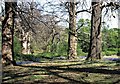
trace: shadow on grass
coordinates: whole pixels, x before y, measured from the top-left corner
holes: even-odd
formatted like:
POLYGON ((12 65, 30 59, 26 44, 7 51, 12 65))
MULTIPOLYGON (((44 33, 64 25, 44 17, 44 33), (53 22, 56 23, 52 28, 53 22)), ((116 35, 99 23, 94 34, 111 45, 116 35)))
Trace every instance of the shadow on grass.
MULTIPOLYGON (((21 78, 34 75, 43 75, 38 73, 33 73, 39 71, 45 71, 43 70, 38 69, 40 70, 35 70, 31 71, 29 70, 25 72, 15 73, 16 72, 4 71, 4 73, 3 78, 6 77, 10 77, 6 79, 3 79, 2 80, 3 82, 8 80, 21 78), (5 73, 6 73, 6 74, 5 75, 5 73)), ((45 74, 44 73, 44 75, 45 75, 45 74)), ((22 82, 22 81, 21 80, 21 82, 22 82)))
POLYGON ((103 69, 89 68, 71 68, 67 65, 66 64, 67 68, 62 68, 58 66, 40 66, 42 67, 38 66, 24 66, 20 65, 23 67, 27 67, 36 68, 42 68, 48 70, 62 70, 66 71, 79 72, 84 72, 95 73, 108 74, 119 74, 120 76, 120 70, 111 70, 103 69))
MULTIPOLYGON (((9 80, 13 79, 22 78, 27 76, 38 75, 52 75, 56 76, 60 78, 62 78, 66 80, 68 80, 68 82, 62 82, 64 81, 59 82, 55 81, 57 82, 53 81, 49 82, 45 80, 44 81, 44 77, 41 81, 41 79, 39 80, 33 80, 29 83, 33 84, 31 83, 36 84, 34 83, 45 84, 43 83, 47 84, 45 83, 50 84, 74 84, 72 83, 79 84, 79 83, 82 84, 84 83, 87 84, 87 82, 79 81, 73 79, 63 76, 62 76, 58 74, 63 72, 58 72, 60 73, 56 72, 52 72, 51 69, 53 68, 47 67, 49 68, 45 67, 41 67, 29 66, 20 66, 23 67, 32 68, 36 69, 34 70, 30 73, 25 72, 17 73, 12 73, 11 75, 11 72, 9 71, 3 73, 10 73, 10 74, 7 74, 3 76, 6 77, 11 77, 9 78, 1 80, 3 81, 3 83, 4 84, 4 82, 9 80), (46 73, 42 74, 41 73, 39 74, 40 73, 36 74, 33 72, 40 72, 41 71, 48 71, 46 73)), ((23 82, 24 80, 22 81, 23 80, 20 81, 13 80, 15 81, 9 83, 23 83, 21 82, 25 83, 23 82)), ((6 82, 8 83, 10 82, 6 82)))
MULTIPOLYGON (((18 65, 23 68, 28 68, 28 71, 23 72, 19 73, 15 73, 8 71, 4 72, 4 77, 10 77, 6 79, 1 80, 4 81, 2 82, 6 81, 16 78, 22 78, 27 76, 38 75, 52 75, 63 79, 69 81, 67 82, 62 82, 61 80, 61 83, 56 82, 58 81, 50 82, 53 84, 57 84, 55 83, 60 84, 70 84, 74 83, 77 84, 81 84, 86 83, 84 84, 89 84, 88 81, 83 81, 82 78, 78 80, 78 79, 71 78, 63 75, 60 75, 60 73, 69 72, 80 72, 78 73, 84 72, 88 74, 91 73, 107 74, 112 75, 120 75, 120 70, 113 70, 103 69, 99 69, 94 67, 80 68, 74 68, 72 67, 71 69, 71 66, 82 65, 80 64, 69 64, 71 65, 66 65, 62 66, 64 65, 58 65, 54 66, 50 65, 52 66, 37 66, 31 65, 33 66, 25 65, 18 65), (40 73, 34 73, 37 72, 41 72, 39 71, 44 72, 44 71, 46 72, 42 74, 40 73), (59 71, 62 70, 62 72, 56 72, 59 70, 59 71), (57 71, 53 71, 56 70, 57 70, 57 71), (10 74, 7 74, 8 73, 10 74)), ((37 80, 33 80, 30 82, 35 83, 44 83, 51 84, 43 78, 43 79, 37 80)), ((16 82, 23 82, 21 81, 13 81, 16 82)), ((116 81, 116 82, 120 82, 118 81, 120 80, 116 81)))

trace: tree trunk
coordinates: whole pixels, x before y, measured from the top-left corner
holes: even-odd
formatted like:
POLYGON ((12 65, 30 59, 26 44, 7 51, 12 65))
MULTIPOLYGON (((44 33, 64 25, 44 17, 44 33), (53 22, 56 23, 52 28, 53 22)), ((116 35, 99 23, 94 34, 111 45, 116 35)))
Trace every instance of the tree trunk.
MULTIPOLYGON (((22 33, 21 31, 22 37, 20 38, 22 38, 21 42, 22 48, 22 54, 32 54, 31 50, 32 51, 31 49, 31 45, 30 40, 31 42, 30 35, 30 31, 27 27, 26 29, 24 25, 23 27, 25 28, 22 28, 22 33)), ((30 22, 31 26, 32 25, 33 19, 33 14, 34 4, 33 6, 34 0, 32 0, 30 7, 30 16, 29 16, 31 24, 30 22)), ((22 6, 24 4, 23 2, 22 6)))
POLYGON ((22 38, 21 42, 22 46, 22 54, 31 54, 31 50, 30 45, 31 47, 30 43, 30 40, 29 31, 27 32, 26 33, 24 29, 22 29, 22 37, 20 38, 22 38))
POLYGON ((69 2, 69 31, 68 44, 68 59, 76 59, 77 57, 77 38, 76 25, 76 9, 75 0, 73 2, 69 2))
POLYGON ((102 4, 99 2, 92 2, 92 10, 91 25, 91 32, 90 41, 90 45, 88 55, 86 59, 87 61, 90 57, 92 59, 90 60, 95 59, 101 59, 101 23, 102 9, 100 6, 102 4))
MULTIPOLYGON (((120 56, 120 39, 117 40, 118 50, 117 56, 120 56)), ((120 24, 118 24, 118 37, 119 39, 120 33, 120 24)), ((118 13, 118 22, 120 22, 120 7, 118 10, 119 15, 118 13)))
POLYGON ((11 64, 16 65, 15 60, 14 62, 14 57, 13 54, 14 56, 13 51, 13 41, 14 27, 14 20, 15 14, 14 10, 16 2, 5 2, 5 17, 3 21, 2 22, 2 63, 5 64, 11 64))

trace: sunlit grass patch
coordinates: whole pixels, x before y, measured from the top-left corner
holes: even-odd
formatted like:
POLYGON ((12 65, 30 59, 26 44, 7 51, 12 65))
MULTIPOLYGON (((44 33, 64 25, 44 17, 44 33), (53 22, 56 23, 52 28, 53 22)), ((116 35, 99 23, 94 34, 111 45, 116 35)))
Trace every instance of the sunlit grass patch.
POLYGON ((2 67, 4 68, 3 71, 4 72, 3 77, 3 82, 6 83, 35 83, 33 82, 37 81, 52 82, 56 82, 65 81, 63 82, 70 81, 68 82, 78 81, 87 83, 98 84, 104 83, 107 84, 112 84, 116 82, 119 82, 120 78, 119 73, 118 75, 120 68, 119 63, 118 63, 114 61, 103 61, 105 60, 97 61, 87 61, 83 60, 71 61, 65 61, 65 60, 62 62, 58 61, 52 62, 34 63, 30 64, 24 64, 20 66, 12 66, 2 67), (115 80, 113 79, 116 78, 115 80), (113 73, 114 72, 116 73, 113 73))
POLYGON ((33 75, 29 77, 29 80, 40 80, 44 78, 43 76, 39 75, 33 75))

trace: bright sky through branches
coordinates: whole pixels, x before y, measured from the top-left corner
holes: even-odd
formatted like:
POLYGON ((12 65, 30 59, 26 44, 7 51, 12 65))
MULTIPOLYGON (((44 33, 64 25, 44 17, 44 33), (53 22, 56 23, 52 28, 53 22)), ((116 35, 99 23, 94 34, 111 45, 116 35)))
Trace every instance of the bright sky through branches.
MULTIPOLYGON (((115 13, 114 11, 112 15, 116 16, 115 17, 115 18, 111 16, 108 16, 112 13, 108 12, 110 13, 103 18, 102 19, 104 23, 105 21, 106 25, 110 25, 107 27, 113 28, 117 28, 118 26, 118 13, 117 12, 115 13)), ((90 17, 92 16, 88 13, 84 12, 79 14, 78 14, 77 18, 77 22, 80 18, 87 19, 92 19, 90 17)), ((40 2, 38 3, 45 4, 46 2, 47 1, 53 1, 54 3, 58 3, 59 1, 60 0, 33 0, 35 2, 40 2)), ((91 0, 86 0, 89 7, 91 4, 91 0)), ((117 1, 115 0, 102 0, 105 1, 117 1)), ((63 23, 61 24, 65 26, 66 25, 67 27, 66 23, 63 23)), ((26 0, 19 0, 24 2, 25 1, 26 3, 26 0)), ((44 8, 49 10, 51 9, 49 8, 44 8)), ((65 18, 68 18, 68 16, 65 16, 65 18)), ((15 1, 13 0, 7 0, 10 1, 15 1)), ((1 11, 1 6, 0 8, 0 13, 1 11)), ((4 0, 0 0, 0 2, 2 1, 4 0)), ((62 1, 66 1, 68 0, 64 0, 62 1)), ((29 1, 33 1, 31 0, 29 0, 29 1)), ((69 0, 71 1, 73 0, 69 0)), ((103 11, 104 11, 104 10, 103 9, 103 11)))
MULTIPOLYGON (((118 13, 117 12, 113 12, 112 14, 109 12, 108 13, 103 19, 102 17, 102 22, 105 22, 107 26, 107 27, 112 28, 118 28, 118 13), (114 17, 110 15, 114 15, 116 17, 114 17)), ((77 22, 80 18, 85 19, 92 19, 90 17, 92 16, 90 14, 86 12, 81 12, 83 13, 78 14, 77 18, 77 22)), ((38 1, 42 4, 46 3, 46 0, 41 0, 42 1, 36 0, 38 1)), ((90 6, 91 4, 91 0, 85 0, 87 1, 87 5, 90 6)), ((47 0, 48 1, 52 1, 56 3, 60 1, 58 0, 47 0)), ((109 1, 107 2, 112 1, 114 2, 118 0, 102 0, 105 1, 109 1)), ((62 0, 62 2, 65 1, 67 0, 62 0)), ((103 13, 104 13, 105 10, 103 10, 103 13)), ((67 23, 63 24, 63 25, 67 25, 65 24, 67 23)), ((69 0, 71 1, 73 0, 69 0)), ((89 7, 88 6, 88 8, 89 8, 89 7)), ((103 15, 104 15, 105 14, 103 14, 103 15)), ((66 17, 67 17, 67 16, 66 15, 66 17)))

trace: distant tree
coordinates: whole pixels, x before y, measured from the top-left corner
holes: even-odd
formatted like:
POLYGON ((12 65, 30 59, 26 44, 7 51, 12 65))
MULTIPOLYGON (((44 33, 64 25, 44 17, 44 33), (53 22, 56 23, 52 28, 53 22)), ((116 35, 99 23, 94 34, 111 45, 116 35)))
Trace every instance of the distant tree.
POLYGON ((31 22, 33 22, 33 18, 34 4, 33 5, 34 2, 33 1, 29 3, 29 5, 26 4, 28 3, 23 3, 23 1, 20 5, 19 3, 20 7, 18 7, 18 13, 19 17, 18 20, 19 20, 17 24, 17 28, 19 32, 20 33, 16 32, 20 35, 19 36, 21 43, 22 49, 21 53, 24 54, 31 54, 31 50, 32 52, 31 47, 31 40, 30 36, 31 38, 31 33, 29 33, 34 31, 30 31, 34 29, 33 25, 35 25, 31 22))
POLYGON ((104 51, 110 48, 111 49, 116 48, 117 49, 119 43, 118 40, 119 36, 118 35, 118 29, 117 28, 113 28, 109 29, 108 28, 104 28, 102 31, 102 35, 105 37, 102 37, 103 41, 103 49, 104 51))
POLYGON ((39 51, 39 53, 44 52, 54 52, 56 49, 56 45, 59 41, 58 42, 59 38, 59 35, 61 30, 57 24, 59 22, 56 20, 56 16, 53 14, 44 14, 43 12, 44 10, 40 9, 44 6, 42 6, 38 3, 34 2, 33 4, 33 2, 29 2, 23 3, 22 2, 18 4, 18 17, 17 21, 18 21, 16 24, 17 27, 15 31, 15 35, 18 37, 21 42, 22 50, 21 52, 24 54, 31 54, 31 52, 33 48, 35 51, 39 51), (31 47, 32 49, 30 49, 31 47))

